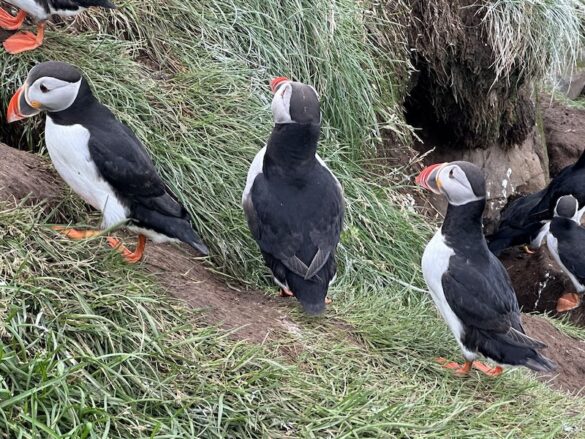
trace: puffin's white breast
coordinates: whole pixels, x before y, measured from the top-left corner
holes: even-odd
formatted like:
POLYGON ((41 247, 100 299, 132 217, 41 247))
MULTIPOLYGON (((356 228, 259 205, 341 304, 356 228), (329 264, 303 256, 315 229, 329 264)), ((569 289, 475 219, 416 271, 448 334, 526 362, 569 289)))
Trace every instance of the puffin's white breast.
POLYGON ((549 252, 553 257, 553 258, 562 270, 570 279, 576 289, 578 293, 585 291, 585 286, 581 285, 581 284, 577 279, 566 267, 562 262, 559 255, 558 246, 558 241, 550 231, 547 236, 547 245, 549 252))
POLYGON ((426 247, 422 259, 422 267, 423 275, 431 294, 432 299, 461 347, 467 360, 473 360, 477 354, 468 351, 462 344, 462 339, 464 331, 461 321, 455 314, 447 302, 442 285, 442 276, 448 269, 450 258, 454 255, 454 251, 446 245, 442 232, 438 230, 426 247))
POLYGON ((66 126, 55 124, 48 115, 45 130, 47 148, 53 164, 55 168, 66 183, 86 202, 103 213, 103 220, 102 227, 107 228, 127 220, 127 211, 116 196, 111 186, 101 178, 95 165, 90 156, 88 145, 90 134, 88 130, 80 125, 66 126))
POLYGON ((8 0, 8 4, 9 3, 23 10, 38 20, 45 20, 54 14, 62 16, 72 16, 76 15, 86 8, 80 7, 76 10, 60 10, 54 9, 49 3, 50 13, 47 13, 45 9, 38 3, 34 0, 8 0))
POLYGON ((249 169, 247 176, 246 184, 242 196, 242 205, 248 197, 251 191, 254 182, 257 176, 262 173, 263 167, 264 158, 266 150, 266 145, 257 153, 249 169))

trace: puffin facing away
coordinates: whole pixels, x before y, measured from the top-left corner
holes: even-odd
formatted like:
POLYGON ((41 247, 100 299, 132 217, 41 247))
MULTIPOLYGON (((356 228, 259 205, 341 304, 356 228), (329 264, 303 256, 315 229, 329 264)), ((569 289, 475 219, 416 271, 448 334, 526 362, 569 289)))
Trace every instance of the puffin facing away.
MULTIPOLYGON (((133 263, 141 260, 147 236, 156 242, 179 241, 187 243, 204 255, 208 255, 208 250, 192 227, 190 216, 159 176, 143 145, 128 127, 116 119, 112 112, 94 97, 87 81, 76 67, 62 62, 47 62, 36 65, 30 72, 24 84, 11 99, 7 113, 8 123, 46 112, 45 138, 48 151, 55 168, 68 185, 89 204, 103 213, 102 228, 108 228, 127 223, 129 229, 139 234, 139 243, 135 252, 127 250, 116 238, 108 237, 108 243, 119 250, 128 262, 133 263)), ((80 231, 58 227, 61 232, 72 239, 82 239, 101 234, 93 230, 80 231)))
POLYGON ((547 248, 557 263, 570 279, 576 289, 576 293, 566 293, 557 300, 557 311, 562 312, 572 310, 579 306, 581 300, 580 296, 585 292, 585 230, 581 225, 581 218, 584 210, 578 210, 578 202, 571 194, 559 198, 555 208, 554 218, 551 222, 549 232, 547 236, 547 248))
POLYGON ((423 170, 416 180, 421 186, 435 193, 445 196, 449 204, 443 224, 426 247, 422 260, 423 275, 436 305, 461 347, 466 362, 462 365, 447 362, 443 359, 438 359, 445 367, 453 369, 460 374, 467 374, 472 366, 488 375, 496 376, 503 372, 501 365, 491 368, 475 360, 479 354, 499 364, 522 365, 537 371, 551 371, 555 365, 537 352, 546 345, 527 336, 522 327, 518 303, 508 275, 503 265, 489 250, 482 231, 482 216, 486 201, 485 179, 481 170, 469 162, 458 161, 449 163, 431 165, 423 170))
POLYGON ((581 208, 585 207, 585 153, 584 151, 576 163, 565 168, 555 177, 551 181, 547 187, 541 191, 518 200, 510 206, 510 210, 519 202, 521 209, 514 209, 503 218, 496 232, 488 238, 490 249, 496 254, 509 247, 515 245, 529 244, 536 237, 541 238, 546 231, 543 227, 547 222, 553 218, 555 206, 559 198, 565 195, 573 195, 577 200, 581 208))
POLYGON ((3 44, 8 53, 15 54, 32 50, 38 48, 43 42, 45 26, 45 21, 53 15, 66 16, 73 16, 92 6, 114 9, 116 7, 111 1, 107 0, 3 0, 6 2, 20 9, 16 16, 13 16, 6 11, 0 8, 0 28, 7 30, 17 30, 21 28, 28 13, 38 23, 37 28, 37 34, 35 35, 30 32, 23 32, 14 35, 5 40, 3 44))
POLYGON ((267 144, 255 157, 250 168, 242 199, 244 211, 252 234, 259 246, 266 264, 271 271, 275 282, 281 287, 283 296, 295 296, 308 315, 318 315, 324 312, 328 287, 335 277, 336 271, 335 253, 340 237, 344 213, 344 201, 340 183, 316 153, 320 132, 321 119, 319 97, 313 87, 281 77, 270 82, 273 93, 272 109, 275 125, 267 144))

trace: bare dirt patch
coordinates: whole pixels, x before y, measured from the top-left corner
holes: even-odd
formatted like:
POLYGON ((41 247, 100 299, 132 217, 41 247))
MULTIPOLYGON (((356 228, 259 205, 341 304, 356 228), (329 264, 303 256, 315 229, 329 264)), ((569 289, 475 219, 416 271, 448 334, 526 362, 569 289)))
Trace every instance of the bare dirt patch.
POLYGON ((557 371, 551 374, 539 374, 540 379, 559 389, 573 393, 582 393, 585 388, 585 341, 573 339, 560 331, 544 319, 530 315, 523 315, 523 324, 527 333, 546 344, 547 348, 542 351, 544 355, 557 363, 558 367, 557 371))
POLYGON ((549 158, 550 175, 554 178, 563 168, 576 162, 585 148, 585 109, 571 108, 558 101, 553 100, 548 96, 544 95, 541 99, 544 111, 543 116, 544 128, 549 158))
POLYGON ((11 148, 4 144, 0 143, 0 194, 2 199, 12 201, 28 198, 31 202, 46 202, 50 205, 57 204, 63 197, 65 192, 62 181, 54 173, 49 163, 32 154, 11 148))

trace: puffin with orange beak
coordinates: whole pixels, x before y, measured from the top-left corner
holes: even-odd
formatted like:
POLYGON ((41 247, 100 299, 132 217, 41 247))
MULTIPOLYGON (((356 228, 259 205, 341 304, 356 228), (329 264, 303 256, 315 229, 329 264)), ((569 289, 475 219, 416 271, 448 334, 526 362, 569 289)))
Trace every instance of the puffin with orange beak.
POLYGON ((7 30, 17 30, 21 28, 27 15, 32 16, 37 23, 37 35, 30 32, 24 32, 15 34, 4 41, 3 45, 7 52, 15 54, 36 49, 42 44, 44 37, 45 23, 52 15, 67 16, 73 16, 78 14, 87 8, 95 6, 105 8, 112 9, 116 7, 113 3, 108 0, 3 0, 8 3, 20 9, 15 17, 0 7, 0 28, 7 30))
POLYGON ((468 162, 457 161, 432 165, 424 169, 416 179, 417 184, 446 198, 449 204, 442 226, 427 245, 422 258, 422 271, 433 300, 456 339, 462 350, 465 361, 462 365, 439 358, 438 362, 460 374, 467 374, 472 367, 488 375, 497 376, 503 372, 502 365, 523 366, 536 371, 552 371, 555 365, 537 351, 546 347, 543 343, 526 335, 522 326, 518 303, 508 275, 502 263, 489 251, 482 229, 482 216, 486 202, 485 178, 480 168, 468 162), (496 367, 490 367, 476 360, 479 354, 497 363, 496 367))
MULTIPOLYGON (((189 214, 158 175, 153 163, 142 144, 131 130, 117 119, 112 112, 94 97, 87 81, 76 67, 62 62, 47 62, 36 65, 30 72, 24 84, 13 96, 8 106, 7 117, 9 123, 46 112, 45 134, 46 144, 52 163, 65 182, 85 201, 103 214, 102 229, 110 228, 123 224, 140 235, 136 251, 129 251, 117 238, 108 237, 108 244, 117 249, 129 263, 136 263, 142 258, 147 236, 155 242, 180 241, 187 243, 203 255, 208 255, 208 250, 194 230, 189 214)), ((82 239, 100 235, 98 230, 78 230, 61 227, 54 228, 71 239, 82 239)))
POLYGON ((316 153, 320 134, 321 118, 319 96, 313 87, 278 76, 270 84, 274 94, 271 107, 275 124, 267 145, 258 152, 251 165, 242 198, 242 203, 249 227, 273 276, 275 283, 280 286, 282 296, 296 296, 306 314, 315 315, 324 313, 328 289, 335 277, 337 269, 335 255, 343 223, 344 203, 341 184, 316 153))
POLYGON ((554 214, 547 237, 547 247, 556 262, 570 279, 575 288, 576 293, 565 293, 558 299, 556 308, 557 312, 565 312, 577 308, 581 302, 581 297, 585 290, 585 253, 583 249, 585 242, 585 229, 581 225, 581 221, 584 211, 579 209, 579 201, 570 194, 559 198, 555 207, 554 214))

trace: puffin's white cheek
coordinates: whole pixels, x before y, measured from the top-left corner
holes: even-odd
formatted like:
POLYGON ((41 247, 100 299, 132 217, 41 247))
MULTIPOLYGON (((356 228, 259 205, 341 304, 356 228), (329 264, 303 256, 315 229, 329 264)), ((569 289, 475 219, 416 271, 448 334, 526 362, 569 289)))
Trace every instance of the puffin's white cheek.
POLYGON ((275 123, 279 124, 288 123, 293 123, 290 115, 290 101, 291 97, 292 89, 290 85, 285 85, 278 89, 272 101, 272 110, 275 123))

